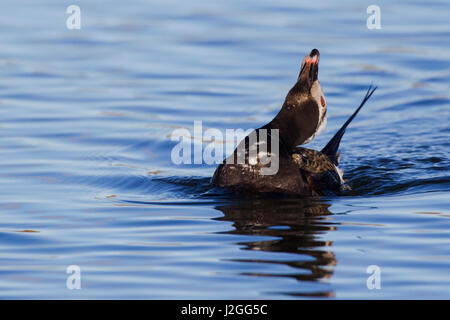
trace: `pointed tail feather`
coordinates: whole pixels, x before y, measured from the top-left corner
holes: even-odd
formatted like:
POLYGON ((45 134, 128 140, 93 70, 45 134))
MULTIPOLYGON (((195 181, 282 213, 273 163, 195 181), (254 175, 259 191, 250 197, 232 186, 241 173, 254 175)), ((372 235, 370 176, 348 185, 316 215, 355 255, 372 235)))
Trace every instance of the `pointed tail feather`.
POLYGON ((369 99, 377 88, 370 85, 365 96, 360 105, 356 110, 344 124, 328 143, 321 151, 323 153, 327 155, 333 163, 337 166, 339 161, 338 156, 338 151, 340 142, 344 134, 347 127, 357 114, 364 105, 369 99))

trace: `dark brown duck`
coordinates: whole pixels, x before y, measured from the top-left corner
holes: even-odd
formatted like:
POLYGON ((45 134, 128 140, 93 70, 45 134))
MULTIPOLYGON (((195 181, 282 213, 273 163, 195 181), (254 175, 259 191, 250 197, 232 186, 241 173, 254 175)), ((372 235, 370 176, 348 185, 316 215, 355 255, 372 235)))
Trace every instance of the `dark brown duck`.
POLYGON ((338 167, 339 161, 339 144, 346 128, 376 89, 370 87, 360 106, 324 148, 320 151, 298 147, 297 146, 310 142, 326 125, 326 117, 327 107, 325 98, 318 79, 318 68, 320 56, 318 49, 314 49, 302 61, 301 70, 296 83, 289 91, 281 109, 274 119, 267 124, 255 130, 240 143, 233 153, 218 166, 212 179, 213 186, 224 187, 238 192, 253 193, 276 193, 307 196, 314 195, 321 195, 338 192, 345 188, 343 177, 338 167))

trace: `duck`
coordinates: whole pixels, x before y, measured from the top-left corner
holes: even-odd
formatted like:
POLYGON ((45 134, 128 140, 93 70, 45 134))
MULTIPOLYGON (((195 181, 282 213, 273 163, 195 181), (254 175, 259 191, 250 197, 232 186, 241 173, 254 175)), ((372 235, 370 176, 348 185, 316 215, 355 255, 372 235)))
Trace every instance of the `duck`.
POLYGON ((254 130, 241 141, 231 155, 218 165, 211 180, 211 186, 225 188, 236 193, 247 194, 281 194, 301 196, 319 196, 339 193, 350 188, 345 183, 342 170, 338 167, 340 158, 339 146, 345 130, 377 88, 371 85, 360 105, 322 150, 314 150, 298 146, 309 143, 325 128, 327 121, 327 104, 318 78, 320 55, 318 49, 314 49, 302 59, 300 71, 297 80, 286 96, 281 109, 271 121, 259 128, 254 130))

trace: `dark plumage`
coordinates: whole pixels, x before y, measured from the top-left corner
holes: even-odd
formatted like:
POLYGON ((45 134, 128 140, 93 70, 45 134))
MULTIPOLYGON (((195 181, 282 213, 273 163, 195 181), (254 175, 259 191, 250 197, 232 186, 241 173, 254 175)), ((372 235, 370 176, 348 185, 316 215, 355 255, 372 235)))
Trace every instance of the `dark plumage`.
POLYGON ((220 187, 225 187, 238 192, 255 193, 277 193, 297 195, 320 195, 340 191, 344 185, 341 173, 337 167, 339 159, 338 150, 339 144, 345 129, 374 91, 370 88, 360 106, 321 152, 296 146, 310 142, 323 128, 326 123, 326 102, 318 78, 319 51, 315 49, 303 59, 300 73, 296 83, 288 93, 280 111, 272 121, 253 132, 243 140, 231 155, 221 164, 217 168, 212 179, 212 185, 220 187), (267 159, 278 160, 278 170, 272 174, 263 173, 276 162, 268 164, 267 159), (272 150, 273 138, 279 142, 279 148, 272 150), (279 139, 275 134, 278 129, 279 139))
POLYGON ((327 194, 330 192, 338 192, 349 187, 344 184, 343 173, 338 167, 340 158, 339 145, 343 135, 347 127, 377 88, 370 86, 363 100, 360 105, 328 143, 320 152, 315 150, 298 147, 293 150, 292 157, 295 163, 297 163, 300 169, 305 171, 306 178, 309 185, 317 194, 327 194))

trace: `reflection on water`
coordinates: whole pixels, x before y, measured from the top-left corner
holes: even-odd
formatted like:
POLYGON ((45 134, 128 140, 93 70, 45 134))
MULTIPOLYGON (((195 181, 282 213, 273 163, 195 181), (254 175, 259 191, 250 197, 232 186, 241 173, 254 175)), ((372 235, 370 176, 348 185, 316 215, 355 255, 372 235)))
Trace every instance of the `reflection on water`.
MULTIPOLYGON (((318 281, 331 278, 333 274, 333 268, 337 263, 336 257, 332 250, 332 242, 322 238, 327 232, 337 230, 337 224, 332 222, 330 218, 332 214, 329 210, 330 205, 326 202, 318 199, 303 199, 301 200, 288 200, 270 201, 258 200, 217 207, 224 215, 216 220, 232 221, 234 229, 226 233, 259 236, 269 236, 277 239, 261 241, 249 241, 238 243, 245 250, 252 250, 294 254, 299 255, 297 259, 280 260, 250 259, 232 259, 236 262, 248 262, 272 264, 282 264, 292 268, 292 272, 281 274, 246 272, 242 275, 250 275, 258 277, 286 277, 295 279, 299 281, 318 281)), ((333 291, 311 292, 306 293, 301 291, 302 287, 300 284, 298 292, 289 292, 288 295, 301 296, 314 296, 329 297, 334 296, 333 291)))

